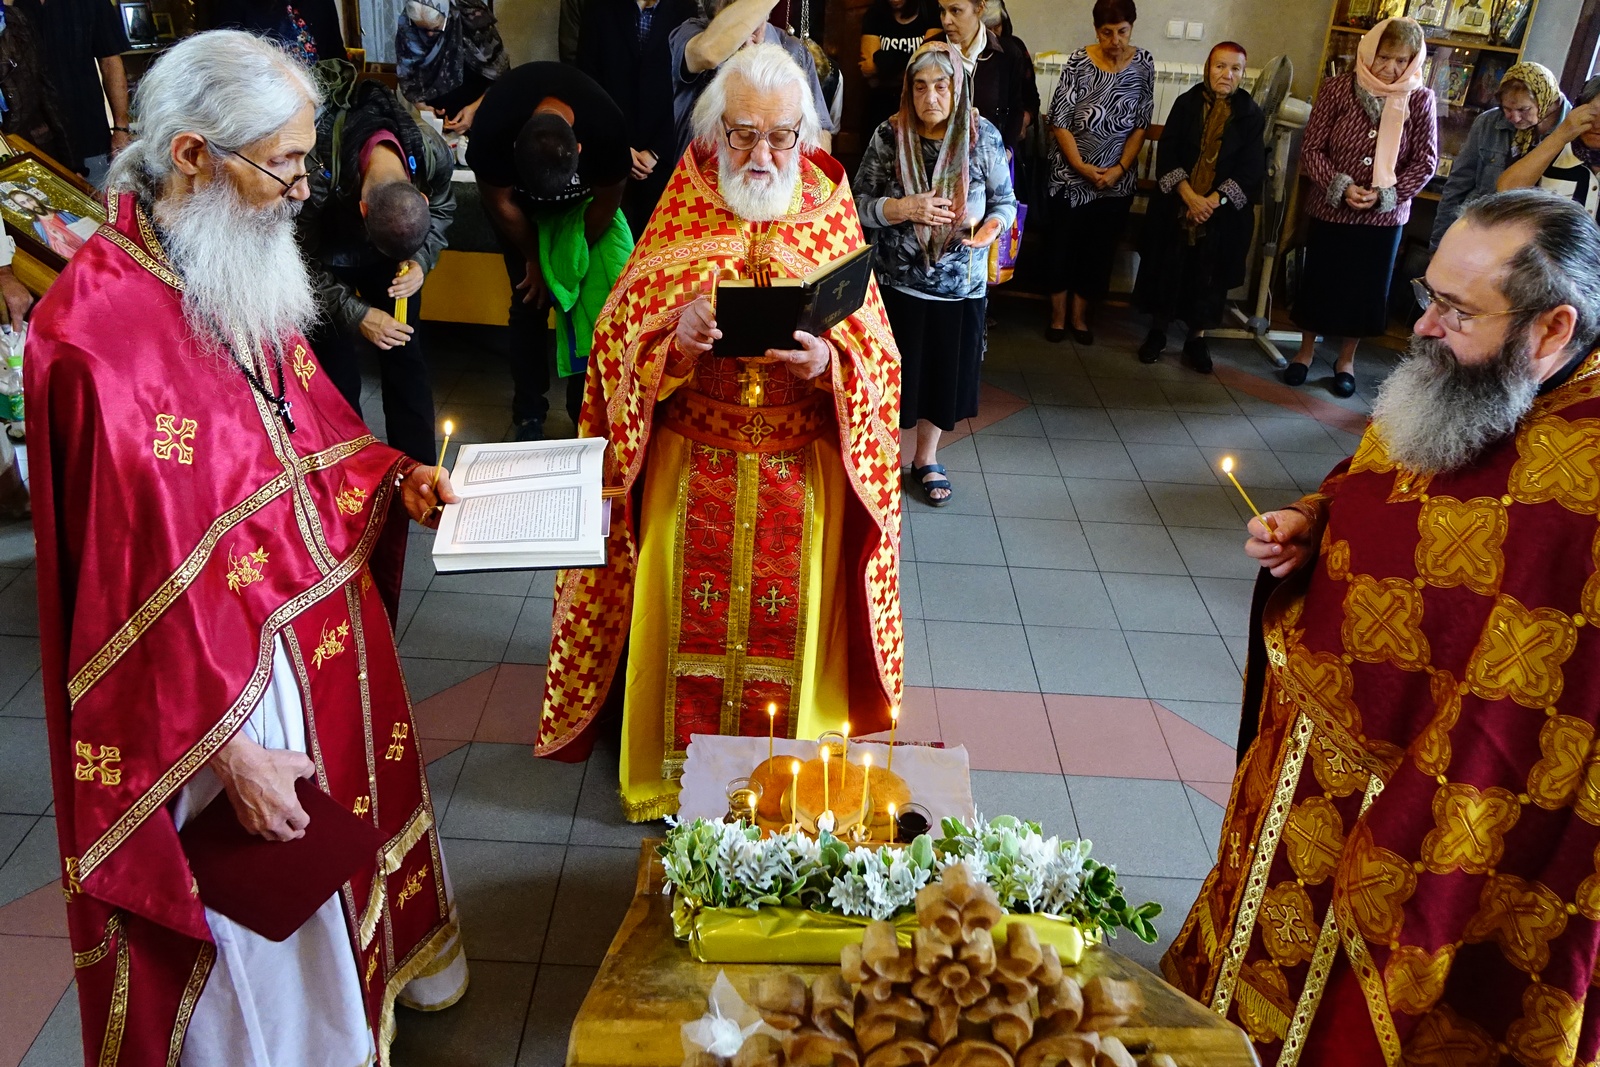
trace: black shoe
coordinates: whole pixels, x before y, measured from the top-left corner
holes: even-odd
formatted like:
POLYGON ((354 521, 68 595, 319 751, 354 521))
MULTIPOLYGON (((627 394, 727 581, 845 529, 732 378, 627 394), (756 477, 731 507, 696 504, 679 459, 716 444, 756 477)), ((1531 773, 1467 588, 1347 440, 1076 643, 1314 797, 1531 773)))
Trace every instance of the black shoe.
POLYGON ((544 418, 535 417, 515 423, 513 439, 520 442, 539 441, 544 439, 544 418))
POLYGON ((1152 364, 1158 363, 1165 348, 1167 338, 1165 330, 1151 329, 1138 351, 1138 358, 1141 363, 1152 364))
POLYGON ((1065 328, 1052 327, 1047 328, 1045 335, 1046 340, 1053 343, 1060 343, 1066 338, 1066 332, 1065 328))
POLYGON ((1213 369, 1213 363, 1205 337, 1196 336, 1186 340, 1183 351, 1183 362, 1192 369, 1204 374, 1210 374, 1213 369))
POLYGON ((1310 369, 1307 365, 1296 362, 1290 362, 1284 370, 1284 382, 1291 386, 1301 386, 1306 380, 1310 369))
POLYGON ((1092 332, 1086 329, 1081 330, 1074 327, 1070 330, 1075 343, 1086 346, 1092 346, 1094 343, 1094 336, 1092 332))
POLYGON ((1329 388, 1334 395, 1343 398, 1353 397, 1356 391, 1356 384, 1353 374, 1337 371, 1329 388))

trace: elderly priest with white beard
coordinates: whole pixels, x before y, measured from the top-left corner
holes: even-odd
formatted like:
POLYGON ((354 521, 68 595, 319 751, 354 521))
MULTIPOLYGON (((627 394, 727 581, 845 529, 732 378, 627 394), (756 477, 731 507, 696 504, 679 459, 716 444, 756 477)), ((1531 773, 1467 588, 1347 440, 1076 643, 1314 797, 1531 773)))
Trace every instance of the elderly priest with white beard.
POLYGON ((323 371, 303 338, 315 305, 291 226, 303 198, 319 94, 304 70, 277 47, 244 33, 221 31, 189 37, 156 62, 137 89, 140 137, 116 159, 105 225, 77 254, 34 314, 27 375, 42 636, 43 673, 60 849, 87 1062, 107 1064, 338 1067, 388 1062, 396 1002, 442 1008, 464 992, 467 971, 392 631, 405 519, 425 520, 450 483, 371 437, 323 371), (229 919, 211 906, 195 844, 179 830, 214 816, 260 865, 263 850, 298 848, 294 878, 332 877, 328 896, 286 920, 281 899, 231 900, 229 919), (367 847, 328 854, 326 831, 351 827, 367 847), (286 941, 255 932, 287 921, 286 941))

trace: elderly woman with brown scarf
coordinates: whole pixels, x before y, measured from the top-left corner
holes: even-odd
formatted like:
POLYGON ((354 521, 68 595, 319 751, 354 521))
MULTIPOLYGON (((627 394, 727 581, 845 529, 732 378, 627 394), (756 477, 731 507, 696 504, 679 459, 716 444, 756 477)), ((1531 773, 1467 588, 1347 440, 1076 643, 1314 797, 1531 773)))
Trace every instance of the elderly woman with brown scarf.
POLYGON ((1157 168, 1159 192, 1147 212, 1135 298, 1152 317, 1149 335, 1139 349, 1140 362, 1157 363, 1167 342, 1167 325, 1175 317, 1188 327, 1182 358, 1189 367, 1208 374, 1213 365, 1202 331, 1221 325, 1227 292, 1243 282, 1254 223, 1253 205, 1258 201, 1265 171, 1264 114, 1248 92, 1238 90, 1246 68, 1246 50, 1231 41, 1214 46, 1207 61, 1205 79, 1174 101, 1159 142, 1157 168))
POLYGON ((901 430, 914 429, 911 472, 929 505, 942 506, 951 499, 951 485, 935 454, 940 436, 977 412, 978 383, 984 340, 988 247, 1015 219, 1015 196, 1000 131, 975 111, 961 54, 953 45, 932 41, 914 54, 907 66, 899 112, 877 128, 868 145, 853 185, 861 218, 874 240, 876 273, 902 362, 901 430))

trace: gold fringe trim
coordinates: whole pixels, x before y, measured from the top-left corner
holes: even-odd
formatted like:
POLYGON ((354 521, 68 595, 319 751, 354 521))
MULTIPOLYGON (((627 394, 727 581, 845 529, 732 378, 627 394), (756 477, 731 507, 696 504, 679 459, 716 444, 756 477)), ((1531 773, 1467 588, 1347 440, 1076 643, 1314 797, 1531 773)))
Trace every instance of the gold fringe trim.
POLYGON ((386 872, 380 868, 375 874, 369 891, 368 900, 359 924, 358 935, 360 947, 364 952, 372 942, 386 903, 386 872))
MULTIPOLYGON (((462 955, 464 950, 458 937, 451 949, 439 957, 427 967, 414 976, 414 981, 434 977, 446 970, 462 955)), ((419 1008, 416 1010, 433 1010, 429 1009, 419 1008)))
POLYGON ((382 873, 386 875, 398 870, 408 852, 427 832, 434 824, 432 815, 426 805, 420 805, 405 829, 388 843, 382 852, 383 860, 382 873))
POLYGON ((470 986, 470 972, 457 991, 444 1001, 432 1006, 425 1006, 415 1003, 404 997, 397 995, 396 1004, 418 1012, 428 1013, 443 1011, 455 1005, 464 997, 470 986))
POLYGON ((389 1055, 396 1031, 394 1007, 399 991, 432 963, 448 946, 452 938, 460 938, 459 917, 452 906, 450 917, 426 944, 413 953, 412 958, 394 974, 386 986, 379 1024, 378 1063, 381 1067, 389 1067, 389 1055))
POLYGON ((679 798, 677 793, 665 794, 647 801, 635 802, 629 801, 625 794, 620 794, 625 818, 632 823, 658 820, 676 813, 679 809, 679 798))
POLYGON ((1257 989, 1246 981, 1240 980, 1235 994, 1240 1014, 1248 1012, 1270 1029, 1276 1039, 1282 1040, 1289 1026, 1289 1020, 1286 1014, 1257 989))

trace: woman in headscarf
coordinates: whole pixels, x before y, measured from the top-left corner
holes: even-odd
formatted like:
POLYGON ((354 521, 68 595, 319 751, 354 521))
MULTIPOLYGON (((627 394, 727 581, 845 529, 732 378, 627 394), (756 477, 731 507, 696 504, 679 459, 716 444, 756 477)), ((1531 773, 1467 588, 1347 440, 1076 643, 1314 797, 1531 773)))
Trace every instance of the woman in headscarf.
POLYGON ((952 490, 944 467, 937 462, 938 440, 961 420, 977 415, 979 369, 983 353, 988 246, 1015 220, 1015 199, 1000 130, 976 112, 960 50, 945 42, 929 42, 907 63, 899 112, 875 129, 853 184, 859 212, 875 243, 875 269, 901 358, 901 430, 913 430, 911 472, 927 502, 936 508, 949 502, 952 490))
POLYGON ((1560 89, 1554 73, 1537 62, 1525 61, 1513 65, 1503 74, 1497 92, 1498 107, 1486 109, 1474 120, 1462 150, 1456 155, 1435 218, 1430 247, 1436 249, 1444 233, 1470 202, 1495 191, 1501 174, 1545 139, 1566 116, 1570 106, 1560 89))
POLYGON ((1246 68, 1246 50, 1234 42, 1216 44, 1208 58, 1204 80, 1175 100, 1164 126, 1157 153, 1158 192, 1147 212, 1135 298, 1152 317, 1149 334, 1139 350, 1140 362, 1157 363, 1166 345, 1168 321, 1179 318, 1188 327, 1182 360, 1195 370, 1209 374, 1213 365, 1202 331, 1221 325, 1227 292, 1243 282, 1254 223, 1253 205, 1258 201, 1265 171, 1264 114, 1248 92, 1239 90, 1246 68))
POLYGON ((1409 218, 1412 200, 1434 176, 1438 158, 1434 95, 1424 84, 1425 39, 1419 23, 1406 17, 1382 20, 1359 40, 1355 70, 1324 81, 1302 138, 1302 173, 1315 189, 1306 206, 1311 219, 1293 322, 1303 330, 1300 349, 1284 373, 1287 385, 1304 384, 1313 359, 1317 335, 1341 342, 1330 391, 1345 398, 1355 394, 1354 359, 1359 338, 1380 335, 1386 330, 1389 288, 1403 228, 1409 218))
POLYGON ((400 14, 396 36, 397 77, 404 97, 444 118, 445 132, 460 133, 468 131, 488 85, 510 68, 498 30, 491 0, 408 0, 400 14))
POLYGON ((1536 186, 1576 201, 1592 215, 1600 219, 1600 75, 1583 85, 1578 101, 1552 133, 1500 176, 1498 188, 1502 190, 1536 186))

